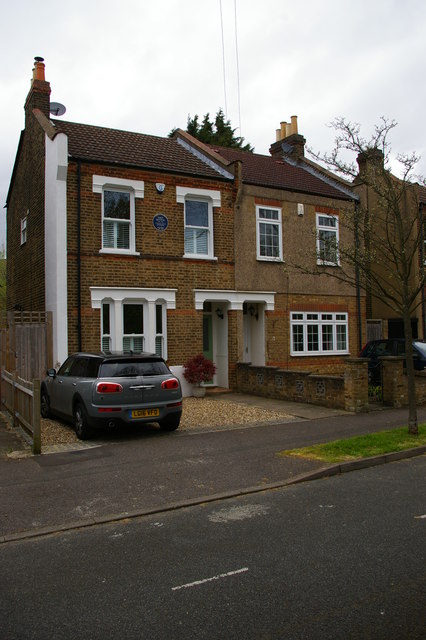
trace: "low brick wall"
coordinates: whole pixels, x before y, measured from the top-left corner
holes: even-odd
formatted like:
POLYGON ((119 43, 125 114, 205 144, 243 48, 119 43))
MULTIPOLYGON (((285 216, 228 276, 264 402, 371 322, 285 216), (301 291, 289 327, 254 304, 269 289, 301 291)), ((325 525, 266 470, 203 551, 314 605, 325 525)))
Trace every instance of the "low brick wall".
MULTIPOLYGON (((350 411, 358 413, 369 410, 368 395, 368 360, 361 358, 350 358, 345 361, 345 372, 343 376, 314 374, 304 371, 297 371, 265 366, 253 366, 248 363, 238 363, 236 369, 236 391, 270 398, 301 402, 350 411)), ((383 404, 392 407, 400 407, 407 406, 407 380, 403 365, 403 359, 395 357, 383 357, 383 404)), ((417 405, 426 404, 426 372, 416 372, 415 377, 417 405)))
POLYGON ((314 374, 304 371, 287 370, 276 367, 268 367, 254 366, 244 363, 237 363, 237 390, 242 393, 247 393, 260 396, 306 403, 352 411, 362 411, 367 409, 368 399, 367 362, 361 359, 354 359, 347 365, 344 376, 314 374))
MULTIPOLYGON (((382 357, 383 373, 383 400, 384 404, 394 407, 402 407, 408 405, 407 382, 407 378, 403 364, 403 358, 399 357, 382 357)), ((426 371, 415 371, 416 400, 418 405, 426 404, 426 371)))

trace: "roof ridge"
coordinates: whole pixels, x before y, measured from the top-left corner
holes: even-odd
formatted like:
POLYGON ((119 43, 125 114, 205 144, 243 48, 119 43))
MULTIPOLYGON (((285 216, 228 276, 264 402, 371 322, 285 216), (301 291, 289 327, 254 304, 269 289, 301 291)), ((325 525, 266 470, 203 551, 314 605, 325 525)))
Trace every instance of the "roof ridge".
POLYGON ((301 168, 333 187, 341 191, 346 195, 355 200, 359 200, 359 196, 355 194, 349 183, 347 185, 341 184, 338 178, 334 178, 333 174, 329 172, 323 171, 323 168, 315 163, 311 163, 304 158, 294 159, 288 157, 284 155, 283 160, 294 166, 301 168), (330 175, 326 174, 330 173, 330 175))
POLYGON ((128 134, 150 138, 158 139, 166 141, 168 140, 172 141, 172 139, 166 136, 162 136, 124 129, 113 127, 83 123, 66 120, 51 119, 50 122, 55 126, 59 123, 59 129, 61 124, 69 125, 74 126, 85 128, 98 129, 115 132, 123 134, 128 134))

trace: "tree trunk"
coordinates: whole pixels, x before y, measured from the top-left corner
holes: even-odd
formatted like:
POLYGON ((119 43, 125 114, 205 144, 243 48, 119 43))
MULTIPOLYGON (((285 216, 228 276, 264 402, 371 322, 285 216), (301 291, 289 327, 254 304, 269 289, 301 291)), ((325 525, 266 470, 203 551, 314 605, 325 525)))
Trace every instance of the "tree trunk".
POLYGON ((414 366, 412 342, 412 332, 410 310, 406 308, 403 315, 404 325, 406 360, 406 368, 408 400, 408 408, 409 412, 408 419, 408 432, 413 435, 418 435, 417 411, 416 394, 414 370, 414 366))

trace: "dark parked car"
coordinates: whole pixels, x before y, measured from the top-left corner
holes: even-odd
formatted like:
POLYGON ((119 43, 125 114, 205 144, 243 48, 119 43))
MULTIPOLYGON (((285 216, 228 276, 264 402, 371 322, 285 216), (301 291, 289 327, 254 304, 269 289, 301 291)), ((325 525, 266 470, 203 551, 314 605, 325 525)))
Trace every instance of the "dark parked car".
MULTIPOLYGON (((392 339, 384 339, 368 341, 359 354, 359 357, 369 358, 368 369, 369 382, 376 383, 380 383, 380 357, 385 356, 405 356, 405 340, 402 338, 396 338, 392 339)), ((413 340, 413 346, 414 368, 417 370, 422 370, 426 368, 426 343, 417 340, 413 340)))
POLYGON ((170 431, 177 429, 182 414, 182 394, 180 382, 172 373, 163 359, 155 354, 128 354, 76 353, 67 358, 59 370, 49 369, 47 377, 41 384, 41 415, 45 418, 57 416, 73 423, 77 436, 81 439, 86 439, 92 434, 93 428, 112 427, 121 423, 136 424, 157 421, 163 430, 170 431))

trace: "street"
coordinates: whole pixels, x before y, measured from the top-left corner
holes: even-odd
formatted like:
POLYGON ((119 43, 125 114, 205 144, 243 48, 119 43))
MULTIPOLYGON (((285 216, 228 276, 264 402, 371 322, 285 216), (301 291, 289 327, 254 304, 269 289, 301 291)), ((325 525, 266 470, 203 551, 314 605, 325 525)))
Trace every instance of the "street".
POLYGON ((422 456, 335 477, 163 513, 1 545, 0 623, 2 640, 114 638, 161 640, 242 638, 247 639, 335 639, 413 640, 424 638, 426 602, 426 492, 425 485, 426 457, 422 456))
MULTIPOLYGON (((71 452, 34 456, 28 459, 0 461, 0 537, 48 528, 76 525, 163 509, 172 504, 185 504, 189 501, 201 501, 223 494, 230 495, 253 488, 262 488, 274 482, 282 482, 324 466, 321 462, 276 455, 283 450, 399 426, 406 420, 406 410, 389 410, 367 414, 348 415, 249 428, 238 428, 217 432, 163 434, 156 428, 114 435, 110 440, 95 441, 96 447, 71 452)), ((426 408, 420 411, 426 421, 426 408)))

